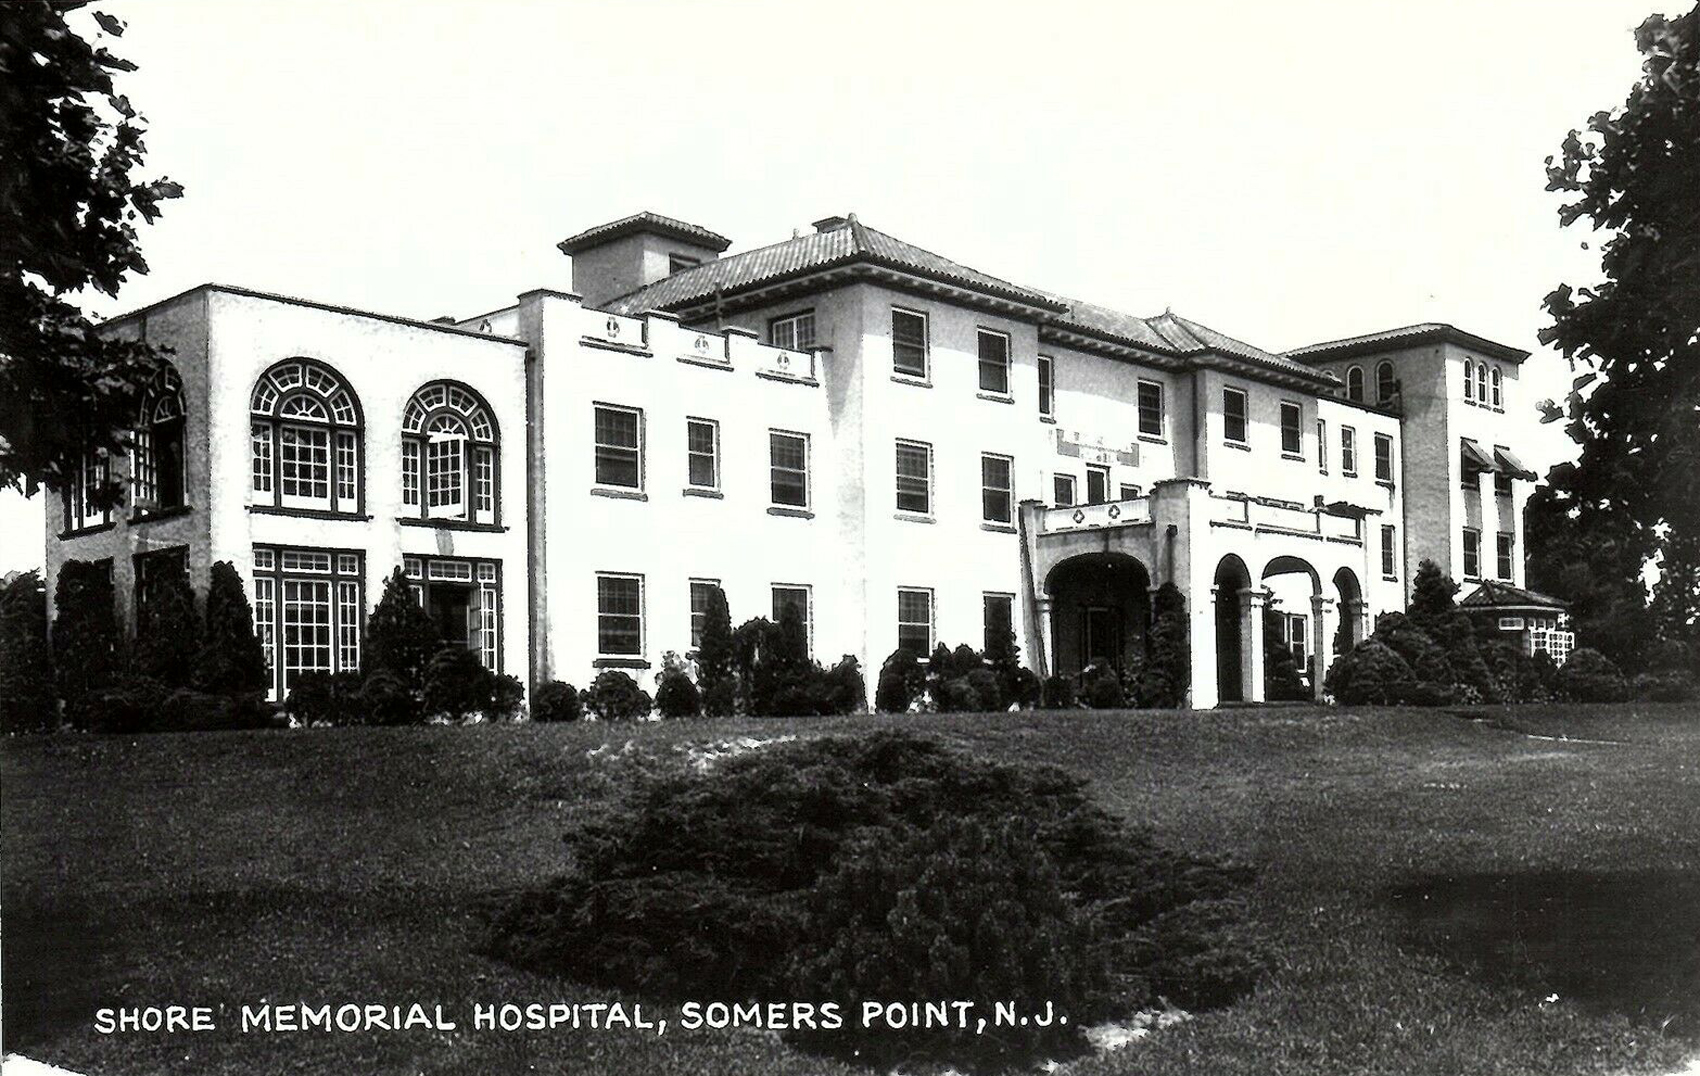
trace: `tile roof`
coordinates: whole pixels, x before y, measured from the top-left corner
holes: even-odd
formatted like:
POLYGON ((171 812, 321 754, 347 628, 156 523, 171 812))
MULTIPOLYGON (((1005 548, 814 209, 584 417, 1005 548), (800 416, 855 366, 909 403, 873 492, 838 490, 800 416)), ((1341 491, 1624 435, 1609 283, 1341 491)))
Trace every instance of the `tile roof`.
POLYGON ((717 252, 725 251, 731 244, 731 240, 701 226, 648 211, 643 211, 614 221, 599 225, 561 241, 557 246, 567 255, 625 235, 646 231, 657 232, 687 241, 717 252))
POLYGON ((1325 361, 1435 342, 1451 342, 1506 361, 1521 362, 1531 353, 1459 329, 1447 323, 1421 323, 1404 327, 1293 348, 1285 353, 1289 358, 1308 363, 1325 361))
POLYGON ((852 214, 843 224, 682 270, 603 304, 612 313, 632 315, 652 310, 673 311, 706 302, 718 293, 729 294, 838 266, 862 262, 880 265, 1027 304, 1049 313, 1052 323, 1159 353, 1182 356, 1216 353, 1310 380, 1334 381, 1333 375, 1254 346, 1172 313, 1149 319, 1030 288, 981 272, 862 224, 852 214))
POLYGON ((1569 603, 1557 598, 1501 582, 1483 581, 1477 589, 1459 601, 1460 608, 1538 607, 1559 610, 1567 609, 1569 603))

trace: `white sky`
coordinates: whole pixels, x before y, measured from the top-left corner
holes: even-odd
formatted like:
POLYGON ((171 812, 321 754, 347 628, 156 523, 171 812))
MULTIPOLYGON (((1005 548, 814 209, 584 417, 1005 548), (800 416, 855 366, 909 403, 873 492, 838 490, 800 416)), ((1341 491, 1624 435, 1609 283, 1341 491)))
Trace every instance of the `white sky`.
MULTIPOLYGON (((1173 310, 1272 350, 1433 319, 1537 352, 1525 368, 1531 399, 1563 393, 1570 371, 1535 342, 1549 289, 1593 278, 1598 256, 1559 228, 1542 161, 1594 111, 1620 105, 1640 67, 1631 32, 1660 0, 1434 0, 1419 4, 1221 0, 1216 3, 902 3, 472 2, 111 0, 99 6, 130 23, 113 50, 141 66, 119 84, 150 122, 146 176, 169 175, 188 189, 141 238, 152 272, 94 309, 110 315, 212 280, 422 318, 494 309, 531 286, 569 287, 568 263, 553 243, 581 229, 643 208, 681 217, 732 237, 735 250, 783 239, 821 216, 855 211, 866 223, 990 273, 1144 315, 1173 310)), ((0 492, 0 571, 42 562, 42 502, 0 492)), ((1521 442, 1538 471, 1567 453, 1562 432, 1548 425, 1521 442)))

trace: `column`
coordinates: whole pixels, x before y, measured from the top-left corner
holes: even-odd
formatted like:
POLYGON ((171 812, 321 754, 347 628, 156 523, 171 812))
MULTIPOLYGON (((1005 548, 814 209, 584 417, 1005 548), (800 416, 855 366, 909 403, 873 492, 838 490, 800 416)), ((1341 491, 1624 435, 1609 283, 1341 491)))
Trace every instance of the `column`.
POLYGON ((1036 599, 1035 606, 1040 645, 1037 657, 1038 672, 1042 680, 1055 673, 1056 667, 1054 645, 1053 600, 1049 595, 1043 595, 1036 599))
POLYGON ((1265 702, 1265 674, 1263 613, 1269 597, 1269 591, 1263 588, 1251 587, 1239 591, 1240 603, 1240 621, 1242 688, 1242 698, 1248 702, 1265 702))
POLYGON ((1338 625, 1334 599, 1319 594, 1312 596, 1311 603, 1312 610, 1313 698, 1319 701, 1324 697, 1323 683, 1334 658, 1332 651, 1332 641, 1338 625))

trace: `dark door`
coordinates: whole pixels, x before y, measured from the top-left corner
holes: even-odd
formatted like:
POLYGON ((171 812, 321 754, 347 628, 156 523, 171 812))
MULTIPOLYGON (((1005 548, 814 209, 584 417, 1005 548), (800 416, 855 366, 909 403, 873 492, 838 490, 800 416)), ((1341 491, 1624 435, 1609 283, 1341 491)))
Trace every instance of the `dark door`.
POLYGON ((433 582, 430 588, 430 612, 437 627, 442 646, 468 646, 470 615, 473 591, 470 586, 433 582))
POLYGON ((1122 652, 1122 627, 1120 611, 1107 607, 1089 607, 1084 611, 1083 654, 1084 664, 1106 664, 1119 669, 1122 652))

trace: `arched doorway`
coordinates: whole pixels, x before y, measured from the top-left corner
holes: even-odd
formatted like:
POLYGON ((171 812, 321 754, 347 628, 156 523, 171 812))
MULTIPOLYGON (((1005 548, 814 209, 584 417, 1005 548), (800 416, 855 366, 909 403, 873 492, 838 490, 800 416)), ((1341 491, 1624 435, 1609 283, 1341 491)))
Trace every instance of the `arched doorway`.
POLYGON ((1150 614, 1149 573, 1138 560, 1125 554, 1105 552, 1077 555, 1059 563, 1048 575, 1045 588, 1051 599, 1053 671, 1059 675, 1074 675, 1091 665, 1109 665, 1124 673, 1143 655, 1150 614))
POLYGON ((1223 702, 1246 702, 1243 676, 1244 658, 1244 642, 1242 636, 1242 592, 1251 588, 1251 577, 1244 563, 1238 556, 1230 554, 1219 562, 1214 578, 1218 697, 1223 702))
POLYGON ((1362 589, 1357 577, 1350 568, 1342 567, 1334 575, 1332 580, 1335 591, 1339 620, 1338 630, 1334 633, 1331 647, 1333 655, 1339 656, 1364 639, 1364 622, 1362 589))
POLYGON ((1326 666, 1318 655, 1323 646, 1321 622, 1325 603, 1315 600, 1322 596, 1320 575, 1310 563, 1296 556, 1285 555, 1272 558, 1262 571, 1262 582, 1270 596, 1262 614, 1264 697, 1271 701, 1296 701, 1315 697, 1320 670, 1326 666))

